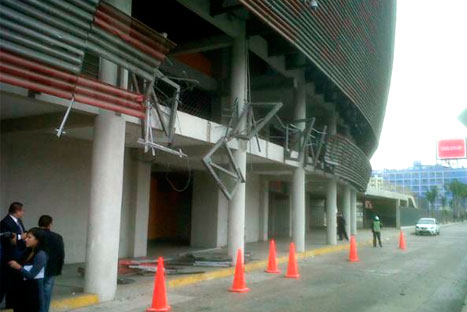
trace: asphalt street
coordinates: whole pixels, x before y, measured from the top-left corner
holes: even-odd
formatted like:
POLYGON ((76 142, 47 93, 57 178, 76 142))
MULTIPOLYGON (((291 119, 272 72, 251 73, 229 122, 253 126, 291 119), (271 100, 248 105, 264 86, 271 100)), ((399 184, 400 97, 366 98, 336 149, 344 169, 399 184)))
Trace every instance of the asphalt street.
MULTIPOLYGON (((229 278, 218 279, 198 284, 169 290, 169 302, 173 311, 193 312, 198 311, 327 311, 345 311, 432 312, 456 312, 462 310, 467 292, 467 223, 441 228, 441 236, 416 236, 406 231, 407 251, 402 251, 397 248, 397 239, 382 242, 384 248, 362 247, 358 250, 360 261, 351 263, 346 260, 348 252, 340 252, 319 256, 299 262, 299 268, 301 276, 298 280, 284 278, 283 274, 273 275, 258 271, 247 273, 246 278, 250 291, 244 294, 227 292, 233 279, 229 278)), ((150 301, 146 294, 129 298, 122 298, 113 302, 83 309, 78 311, 143 311, 150 301)), ((282 274, 285 270, 285 266, 281 266, 282 274)))

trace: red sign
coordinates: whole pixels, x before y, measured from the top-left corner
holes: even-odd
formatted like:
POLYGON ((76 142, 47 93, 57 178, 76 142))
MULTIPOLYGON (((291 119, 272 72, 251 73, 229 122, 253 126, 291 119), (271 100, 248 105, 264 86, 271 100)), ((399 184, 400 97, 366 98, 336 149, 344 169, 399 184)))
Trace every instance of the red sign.
POLYGON ((437 153, 438 159, 461 159, 466 158, 466 139, 450 139, 448 140, 439 140, 437 146, 437 153))

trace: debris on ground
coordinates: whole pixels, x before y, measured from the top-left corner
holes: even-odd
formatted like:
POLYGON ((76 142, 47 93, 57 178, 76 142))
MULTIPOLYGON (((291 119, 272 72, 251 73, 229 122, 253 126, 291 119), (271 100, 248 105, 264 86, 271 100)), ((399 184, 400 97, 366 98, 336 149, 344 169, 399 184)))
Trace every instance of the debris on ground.
POLYGON ((135 282, 135 280, 133 279, 122 277, 118 277, 117 280, 117 284, 131 284, 135 282))
MULTIPOLYGON (((227 268, 232 266, 231 260, 226 254, 226 253, 218 249, 212 249, 194 252, 183 253, 173 257, 164 258, 165 268, 165 274, 170 275, 195 274, 205 273, 205 271, 188 268, 191 267, 210 267, 227 268)), ((127 275, 135 275, 154 274, 157 269, 157 259, 147 258, 135 258, 131 259, 120 259, 118 262, 118 268, 119 284, 131 283, 132 281, 123 277, 127 275)), ((251 260, 251 252, 245 252, 245 264, 251 260)), ((81 267, 78 267, 78 272, 83 278, 85 274, 85 268, 81 267)))

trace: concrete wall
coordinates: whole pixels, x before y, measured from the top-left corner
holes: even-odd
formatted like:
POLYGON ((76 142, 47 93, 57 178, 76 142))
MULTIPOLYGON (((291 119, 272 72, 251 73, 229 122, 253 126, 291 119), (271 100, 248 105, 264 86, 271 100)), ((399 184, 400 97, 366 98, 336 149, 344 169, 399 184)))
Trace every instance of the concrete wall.
POLYGON ((88 141, 63 138, 59 140, 54 135, 38 134, 13 134, 2 136, 2 160, 6 155, 7 165, 2 164, 2 169, 6 168, 6 172, 1 176, 5 189, 5 196, 2 203, 2 216, 6 215, 9 203, 13 201, 21 201, 24 205, 25 213, 23 221, 27 229, 37 225, 37 221, 41 214, 50 214, 54 219, 54 230, 63 236, 66 248, 66 263, 84 262, 86 238, 90 183, 89 178, 90 172, 92 144, 88 141))
POLYGON ((247 174, 246 191, 246 197, 245 228, 246 226, 245 235, 245 242, 255 242, 260 240, 260 205, 261 191, 260 176, 253 174, 247 174))
MULTIPOLYGON (((7 214, 8 206, 12 201, 19 201, 24 203, 25 215, 23 220, 26 228, 37 226, 37 221, 41 214, 50 214, 54 219, 54 230, 62 235, 64 239, 66 256, 66 263, 73 263, 84 262, 86 248, 87 220, 89 201, 92 143, 88 141, 63 137, 59 139, 53 134, 14 133, 2 135, 0 155, 1 163, 1 204, 0 211, 2 218, 7 214)), ((134 225, 131 214, 135 199, 134 174, 134 162, 127 151, 125 155, 125 163, 122 213, 119 256, 124 257, 129 256, 132 252, 134 225)))
POLYGON ((218 197, 218 201, 219 205, 217 211, 218 215, 217 226, 217 247, 223 246, 227 246, 228 240, 228 233, 229 205, 228 199, 223 195, 221 191, 217 190, 218 197))
MULTIPOLYGON (((195 171, 194 176, 193 193, 191 245, 195 247, 211 248, 227 246, 228 228, 228 201, 218 189, 216 184, 209 174, 204 171, 195 171)), ((246 199, 246 203, 245 232, 246 242, 257 242, 260 238, 260 179, 258 175, 251 174, 247 174, 246 199)))
MULTIPOLYGON (((415 225, 420 218, 425 217, 429 217, 427 211, 425 210, 406 207, 400 207, 401 219, 401 226, 404 226, 415 225)), ((442 213, 438 211, 438 215, 433 217, 437 218, 439 222, 443 222, 446 217, 447 220, 448 215, 443 215, 442 213)))
POLYGON ((310 218, 310 223, 311 227, 316 228, 321 228, 325 226, 325 200, 323 199, 314 199, 310 200, 310 211, 311 209, 310 218))
POLYGON ((273 193, 270 199, 270 204, 268 228, 269 236, 270 238, 285 237, 289 237, 290 227, 290 200, 288 196, 283 194, 273 193))
POLYGON ((133 241, 131 238, 134 228, 132 212, 135 212, 130 208, 135 199, 136 186, 135 179, 135 175, 134 161, 132 161, 129 149, 126 149, 124 159, 124 175, 123 182, 122 205, 121 217, 120 236, 119 253, 119 257, 123 257, 131 255, 133 241))
POLYGON ((195 247, 212 248, 225 246, 227 243, 227 237, 228 203, 221 192, 219 191, 215 182, 205 171, 195 171, 193 178, 192 226, 191 229, 191 246, 195 247))
POLYGON ((6 196, 6 180, 8 167, 8 163, 7 159, 8 155, 7 151, 8 145, 7 140, 2 138, 4 137, 0 131, 0 212, 2 216, 6 212, 8 208, 8 204, 6 196))

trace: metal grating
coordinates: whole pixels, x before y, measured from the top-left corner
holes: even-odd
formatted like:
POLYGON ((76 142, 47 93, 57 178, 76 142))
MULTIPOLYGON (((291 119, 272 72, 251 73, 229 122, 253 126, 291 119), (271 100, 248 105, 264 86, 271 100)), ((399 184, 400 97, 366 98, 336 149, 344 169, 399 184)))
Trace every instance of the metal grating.
POLYGON ((0 0, 0 51, 3 57, 0 61, 0 81, 90 105, 134 116, 143 119, 145 115, 143 104, 144 96, 148 95, 146 91, 136 94, 80 75, 91 72, 91 77, 96 78, 97 61, 99 57, 109 60, 146 80, 151 84, 156 79, 157 69, 169 51, 175 44, 160 34, 108 4, 98 0, 0 0))
POLYGON ((390 82, 392 67, 396 1, 392 0, 383 1, 379 0, 348 1, 344 0, 319 0, 319 9, 313 10, 302 0, 239 0, 242 4, 292 44, 312 61, 352 102, 363 114, 373 131, 374 136, 378 139, 382 126, 390 82))
POLYGON ((156 71, 160 64, 165 60, 165 56, 175 44, 160 34, 108 4, 102 1, 97 8, 87 44, 87 48, 91 51, 129 70, 139 76, 149 81, 153 81, 155 78, 156 71))
POLYGON ((371 165, 365 154, 354 144, 346 138, 339 135, 335 135, 330 137, 329 137, 326 143, 326 149, 324 159, 332 173, 351 183, 360 191, 365 191, 372 171, 371 165))
POLYGON ((39 92, 43 92, 51 95, 70 100, 74 99, 78 102, 134 116, 141 119, 145 117, 142 104, 143 99, 142 95, 118 88, 90 78, 65 72, 55 68, 39 62, 32 61, 8 52, 0 50, 0 81, 39 92))
POLYGON ((80 5, 75 5, 73 0, 69 2, 60 0, 36 1, 0 0, 0 16, 1 36, 0 47, 21 56, 29 58, 76 74, 80 72, 84 55, 84 50, 86 46, 87 34, 90 29, 97 1, 80 1, 80 5), (81 7, 85 6, 86 10, 81 7))

